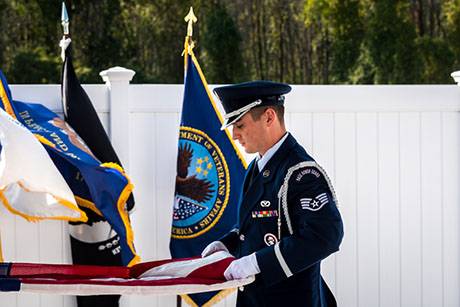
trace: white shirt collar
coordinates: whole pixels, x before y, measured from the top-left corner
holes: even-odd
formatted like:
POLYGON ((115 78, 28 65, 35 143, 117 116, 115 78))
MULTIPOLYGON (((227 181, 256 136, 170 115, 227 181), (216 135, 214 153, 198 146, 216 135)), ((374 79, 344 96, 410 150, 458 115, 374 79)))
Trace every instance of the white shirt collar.
POLYGON ((257 158, 257 163, 259 171, 263 169, 268 162, 277 151, 289 135, 289 132, 286 132, 284 136, 274 145, 269 149, 266 152, 263 156, 260 156, 260 154, 257 158))

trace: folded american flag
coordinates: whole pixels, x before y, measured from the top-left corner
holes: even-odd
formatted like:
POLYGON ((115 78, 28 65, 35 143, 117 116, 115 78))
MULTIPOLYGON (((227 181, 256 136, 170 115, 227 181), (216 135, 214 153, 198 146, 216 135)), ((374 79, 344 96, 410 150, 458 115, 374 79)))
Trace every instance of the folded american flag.
POLYGON ((239 287, 251 283, 254 277, 238 280, 227 281, 223 274, 225 270, 234 259, 230 254, 223 252, 219 252, 204 258, 199 257, 163 260, 142 263, 129 267, 114 266, 110 267, 82 265, 66 265, 19 263, 0 263, 0 291, 12 291, 74 295, 128 294, 156 294, 165 295, 195 293, 239 287))

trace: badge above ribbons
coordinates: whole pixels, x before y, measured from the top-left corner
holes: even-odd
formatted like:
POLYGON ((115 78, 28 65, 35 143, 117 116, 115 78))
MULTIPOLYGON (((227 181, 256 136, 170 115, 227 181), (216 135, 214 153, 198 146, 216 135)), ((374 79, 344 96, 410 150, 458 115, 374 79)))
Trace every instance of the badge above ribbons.
POLYGON ((270 201, 266 200, 262 200, 260 203, 261 206, 264 207, 269 207, 271 205, 270 201))

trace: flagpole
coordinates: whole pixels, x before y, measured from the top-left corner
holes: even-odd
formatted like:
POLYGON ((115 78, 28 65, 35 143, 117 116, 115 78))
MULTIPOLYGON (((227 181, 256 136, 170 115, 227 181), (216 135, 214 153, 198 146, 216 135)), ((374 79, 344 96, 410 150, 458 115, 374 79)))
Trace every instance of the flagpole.
MULTIPOLYGON (((63 35, 62 39, 59 44, 61 48, 61 58, 64 63, 65 61, 66 56, 65 53, 67 48, 70 43, 69 19, 69 18, 64 0, 62 3, 61 24, 63 28, 63 35)), ((67 115, 67 106, 66 95, 62 92, 61 93, 62 101, 63 113, 66 117, 67 115)), ((61 87, 61 91, 64 91, 63 90, 62 85, 61 87)))
MULTIPOLYGON (((193 7, 190 7, 190 9, 188 13, 184 18, 184 20, 187 24, 187 34, 185 38, 184 45, 184 49, 183 53, 184 59, 184 77, 186 74, 188 62, 188 56, 192 50, 194 46, 194 44, 192 40, 193 32, 193 23, 197 23, 197 18, 194 13, 193 11, 193 7)), ((181 307, 182 305, 182 297, 179 295, 177 295, 176 303, 176 307, 181 307)))
MULTIPOLYGON (((62 68, 61 90, 62 104, 65 120, 77 133, 89 149, 91 160, 96 156, 102 170, 114 167, 114 175, 121 175, 123 182, 127 183, 122 189, 106 186, 107 190, 111 190, 114 202, 110 202, 110 207, 114 210, 108 214, 100 210, 90 210, 94 213, 90 223, 75 225, 69 225, 69 230, 72 264, 89 265, 118 266, 137 261, 138 257, 135 253, 132 244, 133 237, 127 214, 120 206, 126 204, 126 197, 131 195, 132 185, 123 172, 111 164, 103 164, 107 162, 120 162, 101 123, 90 99, 82 87, 75 73, 71 57, 70 18, 63 0, 61 20, 63 35, 60 44, 63 63, 62 68), (121 255, 125 255, 125 262, 122 261, 121 255), (120 226, 114 229, 115 223, 120 226), (111 222, 107 219, 111 215, 111 222)), ((76 296, 77 307, 108 306, 119 307, 120 295, 89 295, 89 296, 76 296)), ((81 205, 85 204, 100 209, 100 203, 94 195, 79 194, 75 190, 77 203, 81 205)), ((90 182, 93 175, 88 173, 85 181, 96 188, 95 184, 90 182)), ((111 176, 108 171, 104 178, 110 181, 111 176)), ((81 176, 85 176, 79 168, 78 172, 81 176)))

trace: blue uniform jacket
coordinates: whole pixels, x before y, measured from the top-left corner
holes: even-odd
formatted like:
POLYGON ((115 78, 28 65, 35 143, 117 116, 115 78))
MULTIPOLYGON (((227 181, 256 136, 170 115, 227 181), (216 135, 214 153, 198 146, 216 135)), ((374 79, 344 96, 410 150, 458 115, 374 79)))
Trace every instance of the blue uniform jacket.
POLYGON ((335 299, 320 274, 320 261, 338 250, 343 236, 343 225, 337 206, 334 190, 326 174, 296 141, 290 134, 278 150, 256 177, 250 180, 251 174, 255 165, 254 160, 248 168, 239 204, 239 219, 235 228, 221 239, 232 254, 239 258, 255 252, 261 273, 256 275, 256 281, 238 292, 237 306, 336 306, 335 299))

